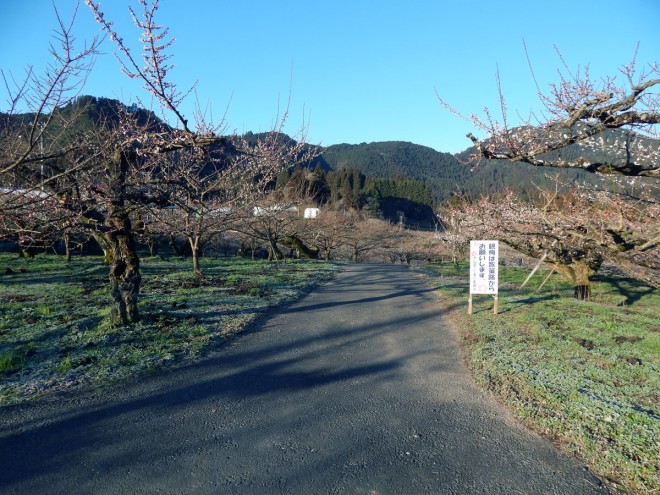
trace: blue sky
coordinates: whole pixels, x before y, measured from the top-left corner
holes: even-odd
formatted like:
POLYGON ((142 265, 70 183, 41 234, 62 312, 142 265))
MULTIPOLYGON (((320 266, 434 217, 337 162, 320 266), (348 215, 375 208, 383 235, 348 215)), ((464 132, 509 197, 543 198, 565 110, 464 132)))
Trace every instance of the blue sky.
MULTIPOLYGON (((589 64, 593 76, 612 74, 630 60, 639 41, 638 64, 660 61, 660 0, 581 0, 496 1, 386 0, 292 1, 161 0, 159 22, 170 27, 170 34, 175 37, 173 79, 183 89, 197 81, 197 100, 218 120, 225 112, 229 131, 268 131, 285 102, 291 85, 290 115, 285 131, 294 136, 304 121, 309 142, 324 145, 395 140, 409 141, 452 153, 466 149, 470 143, 464 136, 474 128, 446 110, 437 102, 436 91, 462 113, 479 113, 486 106, 496 111, 499 106, 495 80, 497 66, 509 109, 524 112, 537 105, 536 90, 529 71, 523 45, 524 39, 542 89, 555 80, 560 61, 553 48, 557 45, 570 67, 589 64)), ((0 0, 0 68, 20 76, 27 64, 42 68, 48 59, 48 46, 56 24, 51 0, 0 0)), ((137 97, 149 102, 140 86, 120 73, 110 40, 106 40, 83 93, 120 99, 130 104, 137 97)), ((126 6, 138 4, 135 0, 101 0, 101 6, 125 40, 137 39, 139 31, 133 27, 126 6)), ((74 29, 80 43, 99 33, 89 9, 82 2, 74 29)), ((54 0, 63 18, 70 17, 75 0, 54 0)), ((191 119, 194 100, 191 96, 182 109, 191 119)), ((0 109, 6 109, 6 91, 0 87, 0 109)))

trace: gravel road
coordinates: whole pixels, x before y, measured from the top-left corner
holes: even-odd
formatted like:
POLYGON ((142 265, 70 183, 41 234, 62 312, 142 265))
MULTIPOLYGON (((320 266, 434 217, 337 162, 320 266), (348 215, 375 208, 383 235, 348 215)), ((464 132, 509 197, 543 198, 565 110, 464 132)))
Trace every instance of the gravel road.
POLYGON ((471 382, 453 333, 444 318, 435 294, 404 266, 349 264, 335 279, 297 303, 274 314, 203 361, 109 389, 34 404, 0 409, 0 493, 7 494, 454 494, 604 494, 608 492, 593 475, 544 440, 526 431, 471 382))

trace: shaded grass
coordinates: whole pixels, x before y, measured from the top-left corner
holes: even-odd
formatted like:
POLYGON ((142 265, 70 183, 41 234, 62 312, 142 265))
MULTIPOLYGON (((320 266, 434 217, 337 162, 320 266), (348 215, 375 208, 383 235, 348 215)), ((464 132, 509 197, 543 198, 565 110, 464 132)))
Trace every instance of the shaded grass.
POLYGON ((240 331, 269 309, 296 300, 317 283, 331 278, 336 268, 331 264, 296 261, 273 263, 240 259, 204 259, 204 277, 193 277, 190 261, 147 258, 142 260, 143 283, 140 304, 142 322, 131 326, 115 327, 109 323, 107 268, 100 257, 81 257, 68 264, 56 256, 41 255, 27 261, 10 254, 0 254, 0 405, 17 403, 60 391, 112 383, 202 356, 240 331))
POLYGON ((493 392, 521 418, 577 456, 617 489, 631 493, 658 493, 660 453, 660 293, 636 281, 611 273, 595 277, 591 301, 578 301, 572 298, 573 287, 554 274, 540 292, 536 290, 548 273, 535 275, 528 289, 517 289, 530 271, 505 265, 500 271, 499 315, 492 315, 493 298, 488 296, 474 296, 474 315, 467 315, 468 282, 468 265, 432 265, 426 269, 442 294, 458 307, 450 316, 459 328, 468 363, 478 383, 493 392))

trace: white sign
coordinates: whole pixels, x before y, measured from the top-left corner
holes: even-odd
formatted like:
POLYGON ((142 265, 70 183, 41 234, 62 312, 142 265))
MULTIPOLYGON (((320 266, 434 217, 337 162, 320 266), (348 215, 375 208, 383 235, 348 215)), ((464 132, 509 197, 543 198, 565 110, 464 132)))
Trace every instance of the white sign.
POLYGON ((494 240, 474 240, 470 242, 470 294, 489 294, 496 295, 498 292, 498 262, 499 250, 498 241, 494 240))

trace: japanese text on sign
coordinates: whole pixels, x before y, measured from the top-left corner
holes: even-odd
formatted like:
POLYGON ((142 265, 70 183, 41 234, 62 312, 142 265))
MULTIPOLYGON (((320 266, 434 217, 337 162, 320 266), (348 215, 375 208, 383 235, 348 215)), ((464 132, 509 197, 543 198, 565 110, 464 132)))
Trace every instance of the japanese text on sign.
POLYGON ((492 240, 474 240, 470 242, 470 294, 498 294, 498 258, 499 254, 498 241, 492 240))

